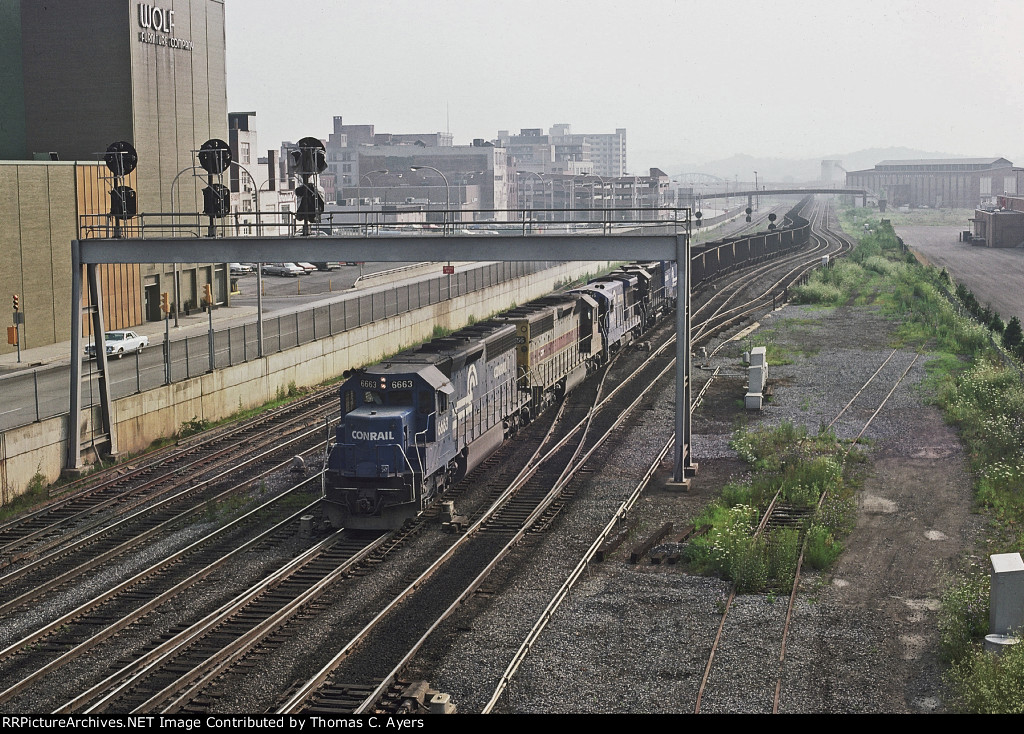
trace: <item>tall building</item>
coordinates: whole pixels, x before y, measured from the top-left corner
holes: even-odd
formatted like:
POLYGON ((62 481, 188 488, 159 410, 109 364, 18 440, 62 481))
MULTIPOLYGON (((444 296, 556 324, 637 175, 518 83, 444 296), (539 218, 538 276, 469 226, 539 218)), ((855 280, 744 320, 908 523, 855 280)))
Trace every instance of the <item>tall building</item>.
POLYGON ((449 209, 479 214, 466 214, 466 218, 502 219, 505 214, 486 210, 504 210, 515 205, 515 180, 506 151, 478 138, 472 145, 454 145, 452 133, 378 133, 373 125, 345 125, 341 116, 335 116, 333 130, 325 145, 329 173, 334 173, 335 196, 327 195, 328 211, 334 212, 334 221, 354 221, 370 211, 385 211, 397 215, 399 210, 422 211, 449 209))
POLYGON ((546 134, 539 128, 521 129, 518 135, 510 135, 507 130, 499 130, 495 144, 506 148, 515 160, 518 169, 541 174, 564 175, 596 175, 607 178, 627 175, 626 129, 618 129, 612 134, 572 134, 570 124, 560 123, 550 128, 546 134))
POLYGON ((359 154, 364 148, 376 146, 415 146, 419 148, 453 148, 453 135, 449 132, 425 133, 375 133, 375 125, 344 125, 342 116, 334 116, 333 121, 333 130, 325 144, 329 173, 333 174, 335 186, 340 190, 345 187, 359 186, 361 176, 371 169, 360 170, 359 154))
MULTIPOLYGON (((0 0, 0 159, 95 163, 111 142, 125 140, 137 149, 139 161, 134 181, 139 209, 148 225, 161 221, 155 212, 201 211, 204 179, 193 174, 194 152, 207 138, 228 138, 225 63, 224 0, 170 0, 163 4, 118 0, 0 0)), ((137 289, 141 305, 125 325, 159 317, 160 292, 170 292, 177 305, 196 305, 204 283, 212 283, 215 301, 227 301, 227 272, 224 264, 181 266, 176 290, 172 266, 136 266, 117 289, 137 289)), ((20 247, 34 236, 31 216, 20 218, 20 247)), ((53 197, 48 206, 64 206, 69 197, 62 191, 41 189, 53 197)), ((83 213, 97 213, 94 201, 84 212, 79 194, 77 209, 66 214, 73 220, 83 213)), ((90 196, 104 200, 111 181, 101 182, 90 196)), ((70 257, 53 259, 53 271, 70 268, 70 257)), ((55 295, 67 279, 56 272, 51 279, 55 295)), ((68 329, 55 323, 50 331, 58 341, 68 329)), ((7 260, 8 239, 0 242, 0 256, 7 260)), ((16 172, 18 166, 4 166, 2 176, 16 172)), ((67 316, 54 313, 52 318, 66 322, 67 316)))

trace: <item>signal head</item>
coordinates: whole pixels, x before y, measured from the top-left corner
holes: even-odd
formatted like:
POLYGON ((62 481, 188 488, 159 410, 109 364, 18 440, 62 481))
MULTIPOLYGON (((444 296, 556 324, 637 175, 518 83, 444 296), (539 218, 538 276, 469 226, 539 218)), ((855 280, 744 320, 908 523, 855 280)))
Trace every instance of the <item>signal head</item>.
POLYGON ((292 151, 293 160, 299 173, 305 175, 321 173, 327 168, 326 154, 323 142, 313 137, 304 137, 298 141, 298 151, 292 151))
POLYGON ((204 208, 203 213, 207 216, 218 218, 222 218, 230 213, 230 190, 222 184, 213 184, 203 189, 204 208))
POLYGON ((137 150, 131 144, 126 141, 118 141, 109 145, 104 156, 104 161, 107 167, 114 175, 119 177, 124 176, 134 171, 137 166, 138 160, 137 150))
POLYGON ((121 185, 113 188, 110 192, 110 215, 117 220, 126 221, 137 215, 137 193, 129 186, 121 185))
POLYGON ((214 138, 206 141, 200 146, 198 157, 200 166, 210 174, 218 175, 224 172, 230 165, 232 161, 230 146, 223 140, 214 138))

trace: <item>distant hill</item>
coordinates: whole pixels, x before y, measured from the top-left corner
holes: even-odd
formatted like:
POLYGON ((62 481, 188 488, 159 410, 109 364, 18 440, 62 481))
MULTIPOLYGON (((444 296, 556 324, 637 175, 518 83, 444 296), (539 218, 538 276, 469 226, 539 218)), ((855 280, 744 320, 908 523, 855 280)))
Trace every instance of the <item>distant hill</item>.
MULTIPOLYGON (((873 168, 881 160, 934 159, 971 157, 991 157, 983 154, 953 154, 902 147, 869 149, 802 159, 764 158, 741 154, 724 159, 697 163, 685 161, 680 153, 671 151, 629 151, 629 159, 646 167, 633 166, 639 171, 647 169, 646 161, 658 161, 650 165, 656 165, 674 176, 684 173, 700 172, 739 182, 752 182, 755 170, 760 180, 784 183, 817 181, 821 176, 821 160, 837 160, 846 172, 873 168)), ((1019 165, 1024 164, 1024 158, 1014 158, 1004 154, 999 154, 1019 165)))

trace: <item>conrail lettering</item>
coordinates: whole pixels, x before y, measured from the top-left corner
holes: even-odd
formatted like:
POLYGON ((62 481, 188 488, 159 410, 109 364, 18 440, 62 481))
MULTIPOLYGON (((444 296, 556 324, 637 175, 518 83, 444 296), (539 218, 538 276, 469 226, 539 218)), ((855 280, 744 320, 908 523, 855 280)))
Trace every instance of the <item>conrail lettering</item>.
POLYGON ((385 441, 383 440, 394 441, 395 439, 393 433, 389 431, 385 432, 369 431, 353 430, 350 437, 354 440, 385 441))

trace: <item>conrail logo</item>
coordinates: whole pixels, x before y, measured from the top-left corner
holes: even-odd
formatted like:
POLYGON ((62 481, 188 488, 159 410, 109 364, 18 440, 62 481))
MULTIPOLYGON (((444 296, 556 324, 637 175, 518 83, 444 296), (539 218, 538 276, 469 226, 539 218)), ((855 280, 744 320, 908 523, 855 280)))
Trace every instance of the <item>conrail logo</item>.
POLYGON ((394 441, 395 439, 393 433, 389 431, 385 432, 369 431, 353 430, 350 437, 354 440, 383 441, 394 441))

